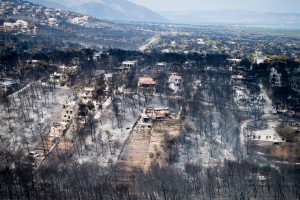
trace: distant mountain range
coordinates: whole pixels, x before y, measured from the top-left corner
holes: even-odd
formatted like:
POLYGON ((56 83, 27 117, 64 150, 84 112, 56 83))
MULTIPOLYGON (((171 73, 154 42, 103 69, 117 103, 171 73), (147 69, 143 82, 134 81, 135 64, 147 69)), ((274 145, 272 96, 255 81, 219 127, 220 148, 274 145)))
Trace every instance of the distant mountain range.
POLYGON ((295 28, 300 29, 300 14, 292 13, 261 13, 252 11, 236 10, 215 10, 213 11, 175 11, 165 12, 159 13, 164 17, 169 20, 173 22, 181 23, 202 24, 225 24, 240 25, 259 26, 266 27, 289 28, 295 28))
POLYGON ((137 5, 127 0, 78 0, 74 1, 66 0, 28 0, 28 1, 46 6, 47 7, 60 9, 70 11, 76 12, 95 17, 101 19, 106 19, 128 21, 133 21, 154 22, 164 22, 166 21, 163 17, 156 13, 150 10, 145 7, 137 5))
POLYGON ((27 0, 27 1, 39 4, 51 8, 53 8, 80 13, 101 19, 106 19, 123 21, 158 22, 189 23, 188 24, 237 25, 250 26, 256 27, 273 28, 300 29, 300 13, 265 13, 243 10, 217 10, 207 11, 203 10, 185 11, 171 11, 156 13, 143 6, 140 6, 127 0, 27 0))

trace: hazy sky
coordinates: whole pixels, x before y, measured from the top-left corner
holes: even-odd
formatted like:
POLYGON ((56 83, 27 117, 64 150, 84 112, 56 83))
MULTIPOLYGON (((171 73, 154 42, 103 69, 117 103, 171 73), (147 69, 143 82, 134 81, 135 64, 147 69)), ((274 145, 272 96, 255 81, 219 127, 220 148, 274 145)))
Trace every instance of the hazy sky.
POLYGON ((296 13, 300 13, 300 0, 130 0, 131 2, 148 7, 149 8, 154 11, 163 11, 186 10, 210 10, 231 9, 238 9, 255 11, 262 12, 281 12, 296 13))

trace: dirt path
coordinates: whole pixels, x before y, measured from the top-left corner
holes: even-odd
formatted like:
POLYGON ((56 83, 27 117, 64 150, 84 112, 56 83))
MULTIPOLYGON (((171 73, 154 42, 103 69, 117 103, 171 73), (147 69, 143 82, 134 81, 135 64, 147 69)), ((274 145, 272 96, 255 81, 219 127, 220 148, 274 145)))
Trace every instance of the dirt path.
POLYGON ((149 143, 151 135, 151 128, 142 128, 137 125, 133 130, 123 151, 118 162, 120 166, 127 170, 130 170, 135 167, 139 168, 143 168, 145 163, 145 159, 147 156, 149 143))

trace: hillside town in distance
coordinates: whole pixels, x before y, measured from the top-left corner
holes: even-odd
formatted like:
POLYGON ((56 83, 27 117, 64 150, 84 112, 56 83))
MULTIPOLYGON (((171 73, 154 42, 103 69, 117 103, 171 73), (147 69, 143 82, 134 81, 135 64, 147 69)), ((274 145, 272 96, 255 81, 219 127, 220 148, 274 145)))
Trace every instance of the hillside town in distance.
POLYGON ((300 199, 300 33, 293 30, 268 29, 237 26, 197 25, 164 23, 120 22, 97 19, 87 15, 51 8, 20 0, 2 0, 0 4, 0 158, 0 199, 300 199))

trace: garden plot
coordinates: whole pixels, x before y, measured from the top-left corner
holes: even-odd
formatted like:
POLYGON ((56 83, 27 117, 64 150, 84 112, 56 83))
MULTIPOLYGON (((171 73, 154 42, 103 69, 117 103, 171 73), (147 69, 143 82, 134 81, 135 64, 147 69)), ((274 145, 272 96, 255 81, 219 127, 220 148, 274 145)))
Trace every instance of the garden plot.
POLYGON ((160 167, 164 167, 167 165, 167 161, 169 156, 172 152, 174 146, 165 144, 175 140, 179 136, 181 123, 179 120, 175 120, 171 119, 170 120, 157 122, 155 123, 151 132, 151 136, 147 155, 144 167, 144 170, 147 171, 150 169, 152 163, 154 162, 160 166, 160 167))
POLYGON ((154 123, 152 128, 141 128, 138 124, 138 126, 134 128, 126 144, 118 162, 119 166, 126 170, 130 171, 134 168, 139 168, 145 171, 149 170, 153 162, 159 165, 159 167, 163 167, 167 165, 168 156, 172 151, 173 146, 166 145, 166 143, 176 139, 178 137, 180 130, 180 121, 178 120, 167 119, 166 121, 158 121, 154 123))

